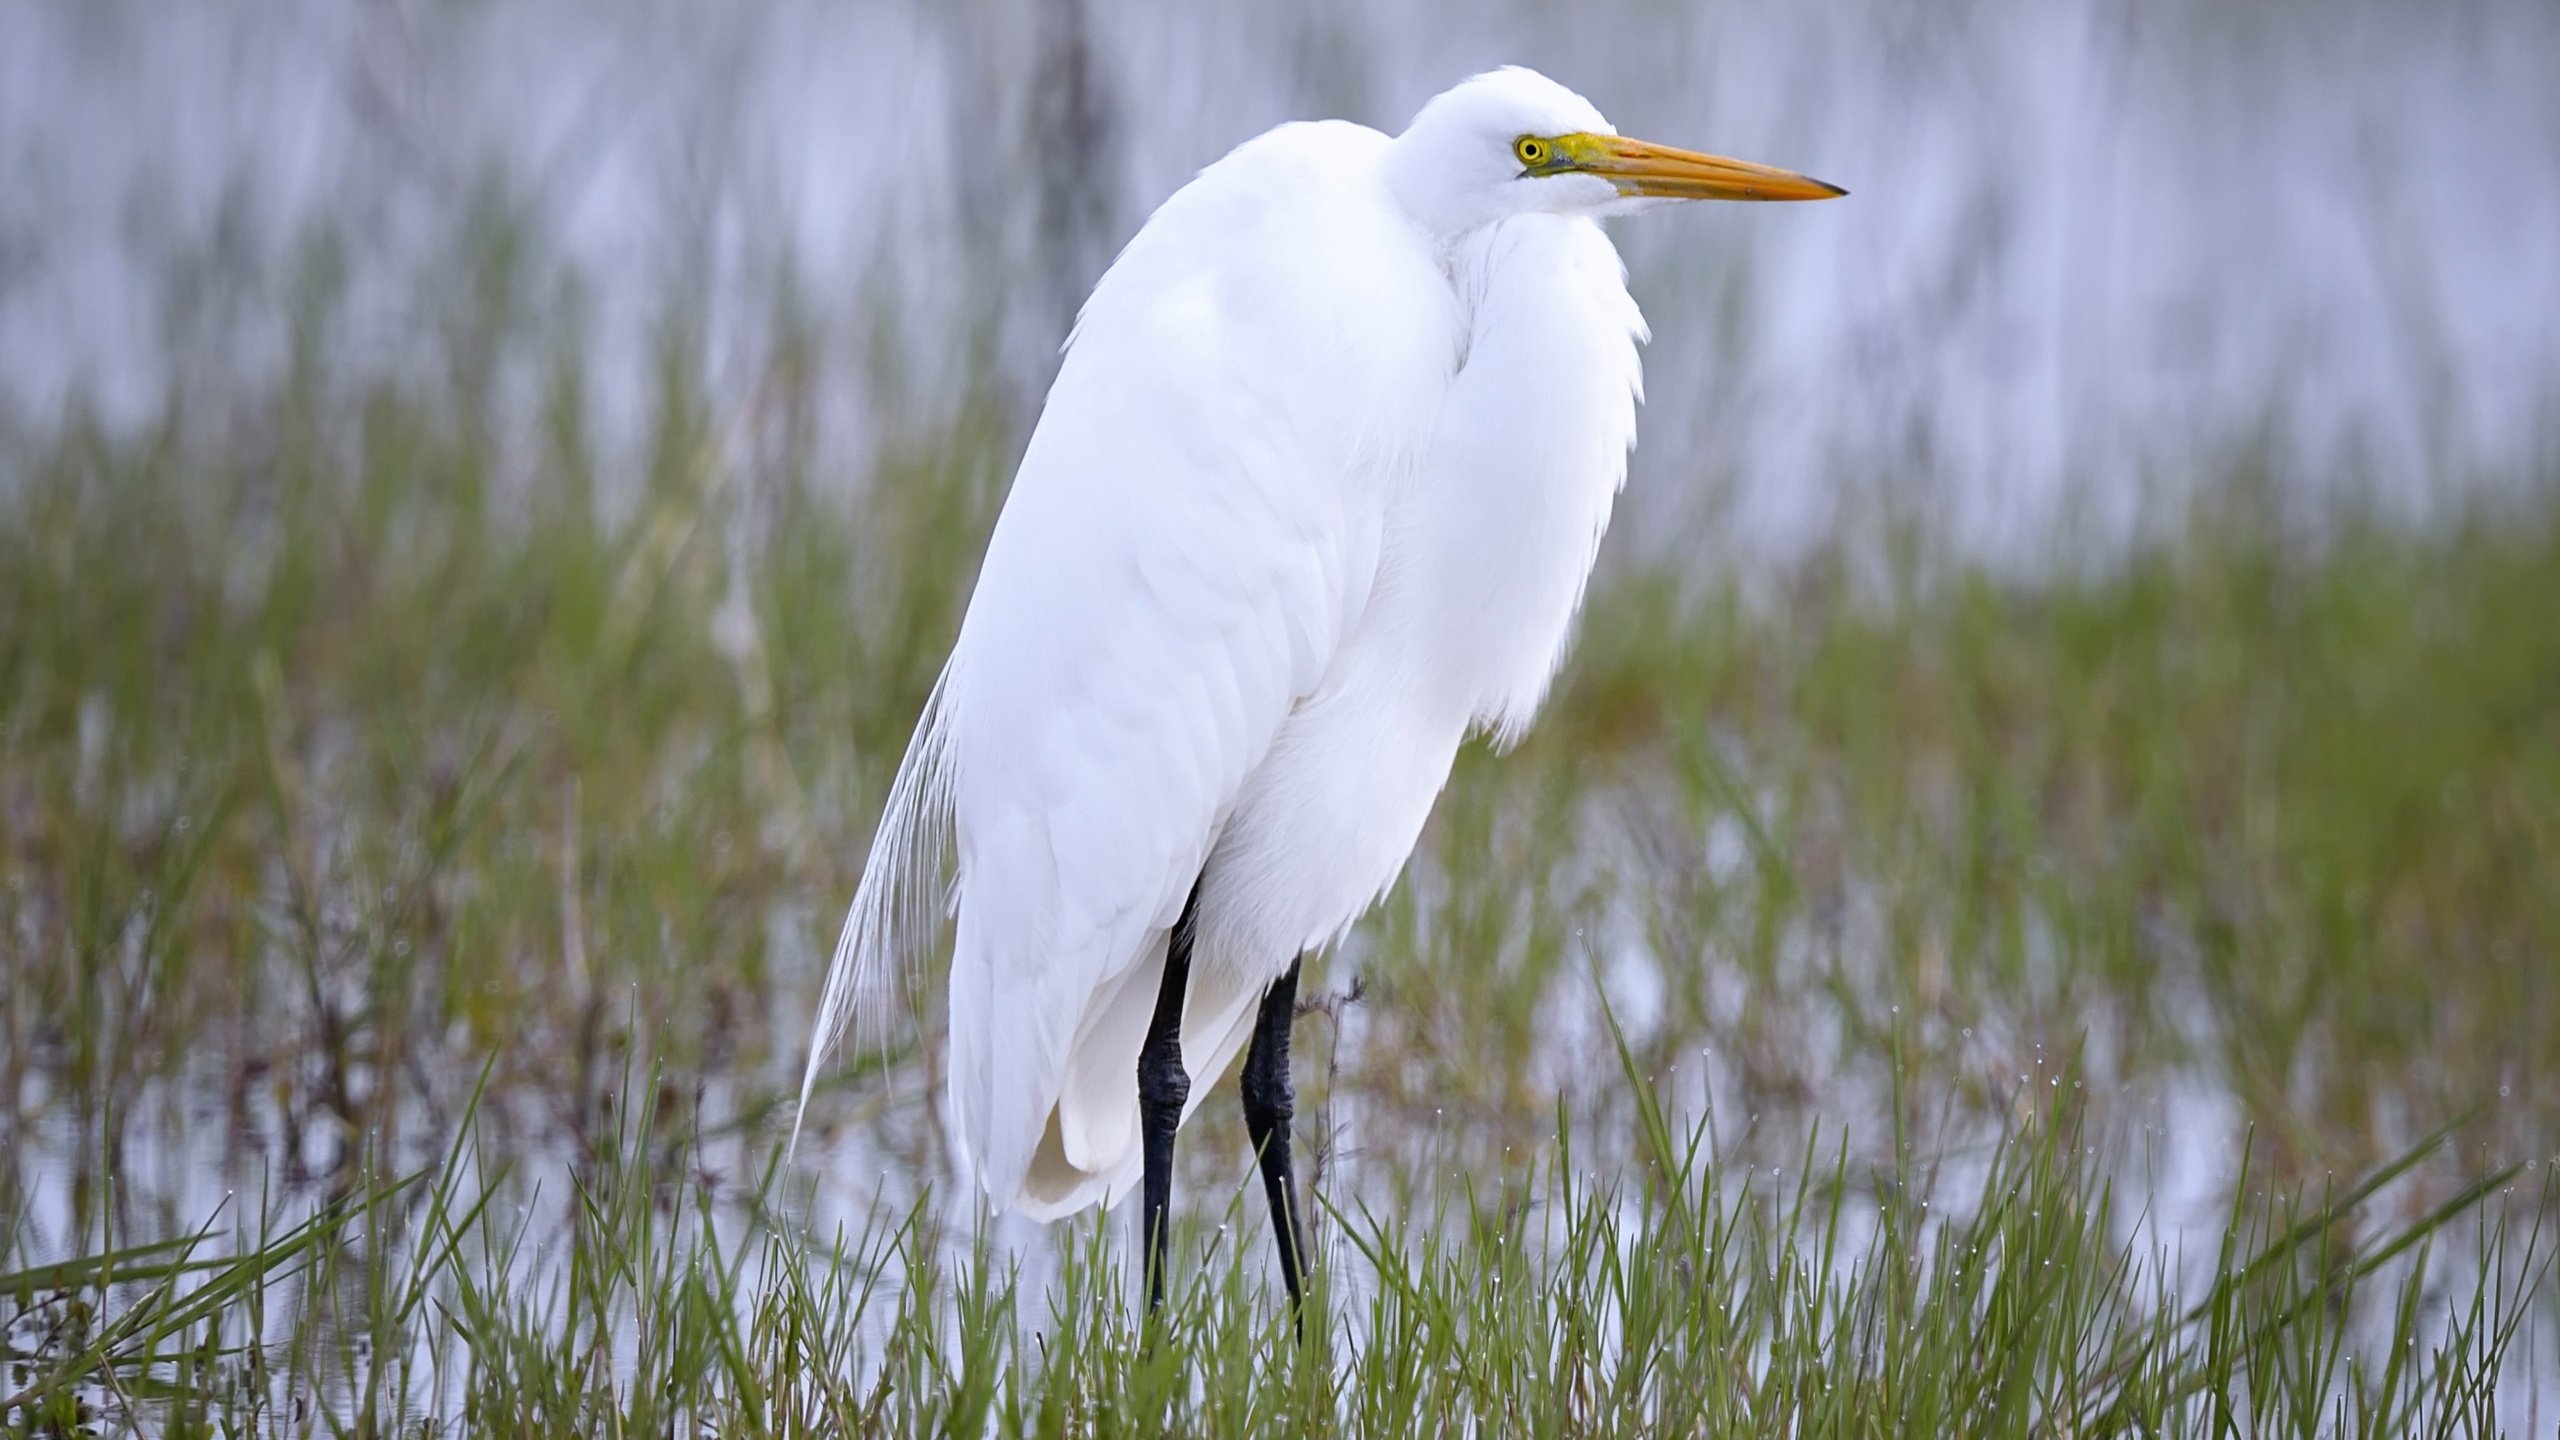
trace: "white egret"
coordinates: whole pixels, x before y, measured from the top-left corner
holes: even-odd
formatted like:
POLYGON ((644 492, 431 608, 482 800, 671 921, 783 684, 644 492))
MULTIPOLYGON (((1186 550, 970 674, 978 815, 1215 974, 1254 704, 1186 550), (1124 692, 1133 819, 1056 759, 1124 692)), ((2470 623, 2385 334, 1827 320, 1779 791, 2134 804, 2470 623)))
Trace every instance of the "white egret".
POLYGON ((1621 138, 1589 102, 1540 74, 1514 67, 1473 77, 1430 101, 1398 137, 1344 122, 1285 124, 1243 144, 1184 186, 1147 220, 1086 301, 990 542, 960 633, 897 775, 828 977, 802 1098, 862 992, 930 940, 951 842, 948 1086, 958 1155, 991 1206, 1052 1219, 1143 1187, 1142 1243, 1151 1306, 1161 1300, 1173 1133, 1247 1044, 1241 1090, 1293 1305, 1305 1262, 1291 1171, 1289 1041, 1302 955, 1335 939, 1393 884, 1467 735, 1519 736, 1555 673, 1633 444, 1645 325, 1598 219, 1674 199, 1824 199, 1844 191, 1782 170, 1621 138))

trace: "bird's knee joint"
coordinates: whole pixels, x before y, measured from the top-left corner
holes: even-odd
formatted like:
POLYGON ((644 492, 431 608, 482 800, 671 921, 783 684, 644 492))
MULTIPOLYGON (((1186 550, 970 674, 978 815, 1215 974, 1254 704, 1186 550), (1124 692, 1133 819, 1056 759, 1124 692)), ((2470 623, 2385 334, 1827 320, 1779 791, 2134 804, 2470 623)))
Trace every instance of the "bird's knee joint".
POLYGON ((1294 1088, 1285 1077, 1257 1077, 1249 1070, 1241 1086, 1244 1112, 1249 1128, 1258 1130, 1287 1123, 1294 1117, 1294 1088))

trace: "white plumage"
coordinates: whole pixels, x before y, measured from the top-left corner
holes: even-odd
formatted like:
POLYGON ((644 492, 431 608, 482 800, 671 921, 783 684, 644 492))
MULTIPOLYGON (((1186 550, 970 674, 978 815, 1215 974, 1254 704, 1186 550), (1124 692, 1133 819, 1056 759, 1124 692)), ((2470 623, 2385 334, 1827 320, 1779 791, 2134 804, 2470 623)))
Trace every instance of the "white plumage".
POLYGON ((1300 953, 1330 943, 1394 882, 1468 733, 1514 737, 1530 722, 1559 660, 1634 439, 1644 324, 1597 217, 1669 193, 1666 168, 1611 170, 1630 153, 1707 159, 1624 142, 1585 100, 1517 68, 1474 78, 1431 102, 1400 137, 1341 122, 1284 125, 1240 146, 1166 201, 1120 255, 1086 303, 995 530, 959 637, 898 777, 826 988, 809 1077, 865 989, 930 940, 935 857, 953 840, 949 1085, 963 1162, 992 1205, 1050 1218, 1125 1194, 1140 1171, 1137 1064, 1176 920, 1197 881, 1199 917, 1179 1040, 1195 1109, 1244 1044, 1258 1000, 1300 953))

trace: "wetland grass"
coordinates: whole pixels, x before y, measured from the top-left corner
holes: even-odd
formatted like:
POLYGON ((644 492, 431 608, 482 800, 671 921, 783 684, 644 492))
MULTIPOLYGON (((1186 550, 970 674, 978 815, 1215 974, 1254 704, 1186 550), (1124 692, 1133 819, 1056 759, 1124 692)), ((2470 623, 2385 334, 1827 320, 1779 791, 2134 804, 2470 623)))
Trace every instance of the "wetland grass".
POLYGON ((1325 1301, 1302 1349, 1274 1298, 1236 1117, 1209 1113, 1188 1155, 1168 1333, 1138 1333, 1117 1217, 1029 1238, 938 1200, 931 975, 820 1093, 796 1168, 778 1150, 819 969, 879 799, 953 625, 1018 432, 990 398, 836 486, 802 453, 723 430, 699 382, 670 366, 631 494, 599 497, 570 373, 522 444, 502 444, 408 390, 287 390, 258 408, 121 435, 79 423, 12 433, 0 531, 0 1283, 0 1421, 13 1433, 510 1433, 2547 1434, 2560 1405, 2560 1287, 2553 1275, 2560 1067, 2560 478, 2542 474, 2420 523, 2336 519, 2311 540, 2275 517, 2243 464, 2171 532, 2105 561, 2020 580, 1963 564, 1813 566, 1766 592, 1613 554, 1550 714, 1514 756, 1465 756, 1406 886, 1336 957, 1302 1020, 1325 1301))

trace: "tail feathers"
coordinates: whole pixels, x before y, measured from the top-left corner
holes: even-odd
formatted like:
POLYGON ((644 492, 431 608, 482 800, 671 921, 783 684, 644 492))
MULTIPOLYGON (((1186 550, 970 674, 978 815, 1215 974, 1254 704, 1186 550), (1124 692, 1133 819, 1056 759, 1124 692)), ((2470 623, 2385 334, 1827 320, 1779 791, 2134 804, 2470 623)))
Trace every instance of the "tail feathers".
POLYGON ((926 948, 942 918, 941 885, 950 851, 952 777, 943 703, 949 670, 935 684, 893 783, 826 977, 791 1138, 795 1149, 810 1097, 825 1060, 841 1042, 858 1008, 875 1014, 892 978, 926 948))
MULTIPOLYGON (((1114 1205, 1137 1184, 1142 1164, 1135 1066, 1163 970, 1165 937, 1157 935, 1148 958, 1096 993, 1081 1021, 1055 1097, 1041 1117, 1038 1139, 1016 1177, 987 1175, 991 1203, 1038 1220, 1058 1219, 1096 1204, 1114 1205)), ((1216 1082, 1248 1041, 1253 1010, 1270 982, 1253 980, 1226 967, 1205 963, 1195 968, 1184 1010, 1182 1050, 1191 1085, 1185 1120, 1216 1090, 1216 1082)))

